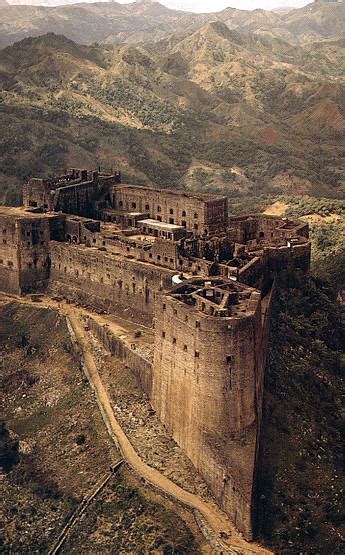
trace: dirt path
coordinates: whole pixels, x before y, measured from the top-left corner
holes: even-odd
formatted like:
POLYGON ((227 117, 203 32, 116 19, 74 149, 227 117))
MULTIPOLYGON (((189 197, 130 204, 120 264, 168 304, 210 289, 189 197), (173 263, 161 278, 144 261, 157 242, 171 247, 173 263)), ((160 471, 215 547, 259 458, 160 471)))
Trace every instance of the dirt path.
POLYGON ((90 314, 84 309, 79 309, 63 302, 59 303, 55 302, 50 299, 44 298, 42 304, 33 303, 30 299, 13 296, 16 301, 33 304, 37 306, 48 307, 56 309, 67 316, 78 344, 82 351, 84 360, 85 372, 96 395, 97 401, 109 433, 119 448, 123 457, 132 469, 137 473, 147 482, 165 494, 181 503, 201 516, 201 521, 205 522, 207 528, 220 549, 225 553, 238 555, 267 554, 272 552, 254 543, 249 543, 245 541, 233 526, 228 518, 214 502, 206 501, 191 493, 184 490, 155 469, 147 465, 138 455, 115 417, 108 393, 105 388, 99 374, 92 350, 92 346, 79 316, 90 314))

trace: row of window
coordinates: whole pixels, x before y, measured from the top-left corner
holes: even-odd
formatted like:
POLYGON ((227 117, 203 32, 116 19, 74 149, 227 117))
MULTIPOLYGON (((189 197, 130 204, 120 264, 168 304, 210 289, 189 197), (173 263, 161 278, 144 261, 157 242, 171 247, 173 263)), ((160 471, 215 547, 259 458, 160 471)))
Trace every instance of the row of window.
MULTIPOLYGON (((131 204, 131 208, 134 209, 138 208, 137 207, 137 203, 136 202, 132 202, 131 204)), ((145 206, 145 210, 149 212, 150 208, 149 204, 146 204, 145 206)), ((186 211, 184 209, 182 212, 182 217, 186 217, 187 215, 186 211)), ((169 211, 169 212, 172 216, 174 213, 174 209, 170 208, 169 211)), ((161 212, 162 210, 161 206, 157 206, 157 212, 161 212)), ((123 208, 123 201, 119 201, 119 207, 123 208)), ((197 219, 198 217, 198 213, 194 213, 194 218, 197 219)))
MULTIPOLYGON (((196 321, 195 323, 195 327, 198 328, 200 328, 200 321, 196 321)), ((173 309, 173 313, 176 317, 177 315, 177 309, 173 309)), ((188 317, 186 314, 183 321, 188 322, 188 317)), ((162 308, 164 310, 166 310, 166 303, 163 303, 162 308)))
MULTIPOLYGON (((183 347, 184 352, 188 352, 188 347, 185 343, 183 347)), ((177 344, 177 340, 174 336, 172 339, 172 343, 175 345, 177 344)), ((196 351, 194 353, 195 358, 199 358, 199 353, 200 352, 196 351)), ((162 337, 163 339, 166 338, 166 332, 164 331, 162 331, 162 337)))
MULTIPOLYGON (((226 355, 225 360, 226 363, 229 364, 233 362, 233 356, 231 355, 226 355)), ((183 350, 184 352, 188 352, 188 347, 185 343, 183 346, 183 350)), ((177 340, 174 336, 172 339, 172 344, 175 345, 177 344, 177 340)), ((199 352, 195 350, 194 355, 197 358, 199 358, 199 352)), ((162 338, 165 339, 166 337, 166 332, 164 331, 162 331, 162 338)))
MULTIPOLYGON (((174 259, 172 258, 169 259, 166 255, 164 258, 164 262, 170 262, 172 264, 174 263, 174 259)), ((157 255, 157 260, 158 262, 161 261, 162 258, 161 255, 157 255)), ((153 254, 151 253, 149 253, 149 258, 151 259, 153 258, 153 254)))

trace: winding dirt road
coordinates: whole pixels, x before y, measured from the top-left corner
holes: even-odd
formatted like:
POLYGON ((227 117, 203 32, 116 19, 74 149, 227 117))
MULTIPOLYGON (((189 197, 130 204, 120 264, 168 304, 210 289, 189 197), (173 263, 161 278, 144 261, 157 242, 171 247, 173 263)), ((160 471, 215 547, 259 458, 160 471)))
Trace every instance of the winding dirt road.
POLYGON ((196 495, 186 491, 170 480, 157 470, 147 465, 138 455, 115 417, 111 404, 109 395, 101 379, 93 354, 93 348, 85 331, 84 325, 80 319, 82 315, 88 315, 88 311, 74 307, 64 302, 56 302, 47 298, 42 299, 42 303, 38 305, 30 299, 12 296, 7 296, 8 300, 15 298, 17 302, 34 304, 37 308, 40 306, 54 308, 67 317, 78 345, 82 352, 84 363, 84 370, 91 385, 96 395, 97 402, 110 435, 115 442, 129 466, 147 482, 171 498, 181 503, 199 515, 209 531, 209 535, 214 541, 214 547, 219 553, 239 555, 270 554, 270 551, 254 543, 246 542, 236 530, 227 517, 215 503, 201 499, 196 495))

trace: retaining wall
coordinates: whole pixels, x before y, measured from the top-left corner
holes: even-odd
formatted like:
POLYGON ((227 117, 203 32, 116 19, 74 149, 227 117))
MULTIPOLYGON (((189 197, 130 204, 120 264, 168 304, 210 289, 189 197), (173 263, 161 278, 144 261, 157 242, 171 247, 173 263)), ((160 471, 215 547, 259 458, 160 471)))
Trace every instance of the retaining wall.
POLYGON ((92 332, 101 342, 108 351, 116 356, 136 374, 143 390, 148 396, 150 399, 152 388, 152 363, 151 363, 133 350, 122 340, 118 337, 105 325, 101 325, 92 318, 88 318, 87 323, 89 328, 92 332))

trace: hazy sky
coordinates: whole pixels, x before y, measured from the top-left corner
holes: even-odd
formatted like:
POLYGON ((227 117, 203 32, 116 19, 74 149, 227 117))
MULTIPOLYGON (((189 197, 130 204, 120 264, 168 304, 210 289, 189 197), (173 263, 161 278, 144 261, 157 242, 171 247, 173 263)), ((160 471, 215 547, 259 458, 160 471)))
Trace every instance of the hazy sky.
MULTIPOLYGON (((196 12, 215 12, 220 11, 227 7, 231 7, 239 9, 248 10, 259 8, 270 10, 271 9, 284 6, 295 7, 301 7, 311 2, 311 0, 225 0, 160 0, 160 2, 170 8, 196 12)), ((72 0, 7 0, 11 4, 55 5, 71 3, 72 0)), ((101 0, 74 0, 75 3, 84 1, 86 2, 103 1, 101 0)), ((128 3, 132 0, 115 0, 120 3, 128 3)))

